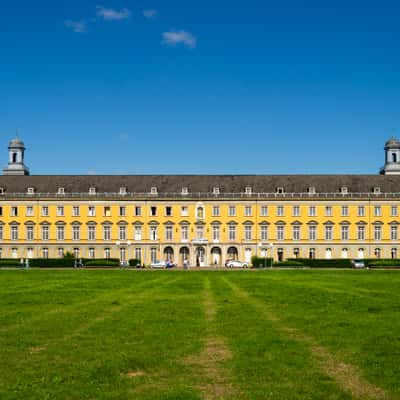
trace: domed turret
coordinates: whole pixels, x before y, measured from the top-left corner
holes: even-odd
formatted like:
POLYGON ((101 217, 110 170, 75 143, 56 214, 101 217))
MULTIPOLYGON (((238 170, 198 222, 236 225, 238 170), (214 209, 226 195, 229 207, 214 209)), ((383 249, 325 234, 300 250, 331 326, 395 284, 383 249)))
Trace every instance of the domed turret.
POLYGON ((7 166, 3 170, 3 175, 29 175, 29 170, 24 164, 24 154, 25 148, 24 143, 18 136, 11 140, 8 147, 9 151, 9 161, 7 166))
POLYGON ((390 138, 385 144, 384 151, 385 149, 385 166, 381 168, 380 173, 386 175, 396 175, 400 174, 400 141, 395 138, 390 138))

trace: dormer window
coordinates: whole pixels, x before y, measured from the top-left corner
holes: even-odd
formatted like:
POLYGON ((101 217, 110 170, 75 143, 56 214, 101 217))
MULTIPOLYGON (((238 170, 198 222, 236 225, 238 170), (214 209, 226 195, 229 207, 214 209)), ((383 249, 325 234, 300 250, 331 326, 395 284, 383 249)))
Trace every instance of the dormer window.
POLYGON ((28 187, 27 190, 27 194, 32 195, 35 193, 35 188, 31 187, 28 187))
POLYGON ((122 195, 126 195, 127 193, 127 188, 125 187, 120 187, 119 194, 122 195))
POLYGON ((373 189, 373 193, 376 194, 380 194, 381 192, 381 191, 380 187, 374 187, 373 189))
POLYGON ((90 187, 89 190, 89 195, 95 195, 96 193, 96 188, 94 187, 90 187))
POLYGON ((344 194, 348 194, 348 187, 344 187, 346 186, 340 188, 340 193, 344 194))
POLYGON ((249 186, 245 188, 245 193, 248 194, 252 194, 252 187, 249 187, 249 186))
POLYGON ((57 194, 60 195, 64 195, 65 193, 65 189, 63 187, 59 187, 57 191, 57 194))
POLYGON ((149 192, 153 195, 157 195, 158 191, 157 192, 157 187, 151 187, 151 192, 149 192))
POLYGON ((311 186, 313 187, 308 187, 307 192, 310 194, 315 194, 316 192, 316 191, 315 187, 311 186))
POLYGON ((217 195, 220 194, 220 188, 218 187, 213 187, 213 194, 217 195))
POLYGON ((187 187, 182 187, 181 195, 182 194, 183 195, 187 195, 189 192, 187 187))
POLYGON ((282 187, 277 187, 276 189, 276 193, 279 194, 283 194, 284 192, 284 188, 282 187))

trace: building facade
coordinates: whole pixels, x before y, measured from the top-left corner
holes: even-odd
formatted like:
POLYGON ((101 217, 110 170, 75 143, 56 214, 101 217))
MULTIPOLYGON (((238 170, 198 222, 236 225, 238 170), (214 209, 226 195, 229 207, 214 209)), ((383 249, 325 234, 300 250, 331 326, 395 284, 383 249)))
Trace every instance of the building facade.
POLYGON ((78 258, 119 258, 125 260, 136 258, 147 264, 158 259, 171 259, 181 265, 186 257, 192 266, 223 265, 226 260, 231 258, 249 261, 253 255, 273 256, 275 260, 294 258, 398 258, 400 254, 400 141, 391 138, 385 145, 385 164, 378 175, 202 175, 54 176, 32 176, 24 163, 24 143, 18 137, 9 143, 9 162, 0 179, 0 258, 57 258, 70 251, 78 258))

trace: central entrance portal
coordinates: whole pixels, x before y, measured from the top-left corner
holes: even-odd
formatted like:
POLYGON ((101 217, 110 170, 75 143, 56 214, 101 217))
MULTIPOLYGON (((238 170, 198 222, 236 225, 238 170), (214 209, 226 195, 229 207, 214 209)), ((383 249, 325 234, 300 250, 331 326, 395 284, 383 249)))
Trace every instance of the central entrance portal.
POLYGON ((206 263, 205 256, 205 250, 203 246, 201 246, 196 248, 196 266, 199 267, 204 267, 206 263))

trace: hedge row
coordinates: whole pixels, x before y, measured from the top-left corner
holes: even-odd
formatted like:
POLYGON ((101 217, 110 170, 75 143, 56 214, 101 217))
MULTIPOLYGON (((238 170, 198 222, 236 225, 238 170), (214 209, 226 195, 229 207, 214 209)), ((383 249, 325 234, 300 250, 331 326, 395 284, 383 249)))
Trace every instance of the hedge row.
POLYGON ((269 257, 261 257, 253 256, 251 259, 251 263, 253 267, 254 268, 258 268, 271 267, 272 263, 273 263, 273 259, 269 257))
MULTIPOLYGON (((76 260, 73 258, 35 258, 33 259, 29 259, 29 267, 44 268, 74 268, 76 260)), ((103 266, 110 267, 118 267, 120 264, 120 260, 116 258, 111 258, 109 259, 80 259, 85 267, 103 266)), ((16 259, 0 259, 0 267, 21 267, 20 259, 16 259)), ((129 260, 129 265, 135 267, 141 264, 141 261, 136 259, 129 260)))

